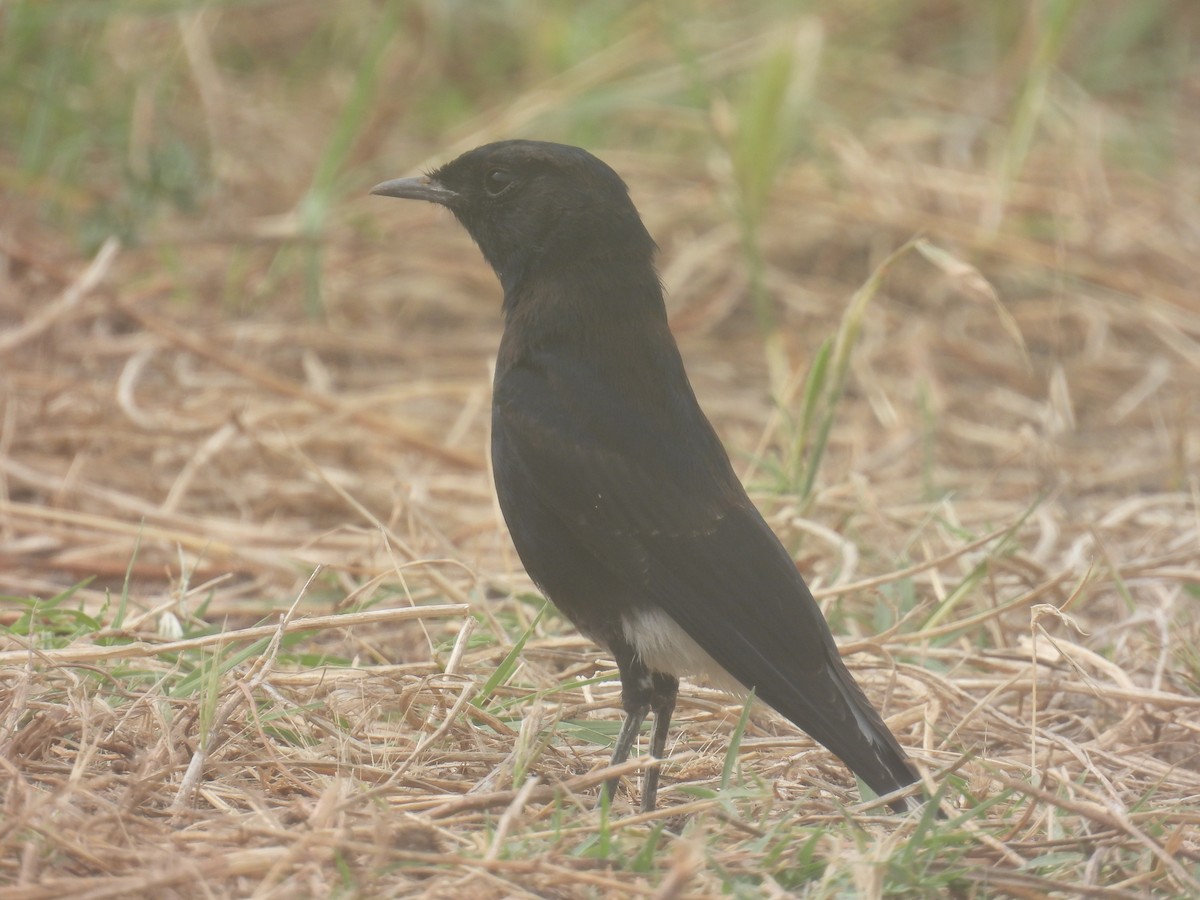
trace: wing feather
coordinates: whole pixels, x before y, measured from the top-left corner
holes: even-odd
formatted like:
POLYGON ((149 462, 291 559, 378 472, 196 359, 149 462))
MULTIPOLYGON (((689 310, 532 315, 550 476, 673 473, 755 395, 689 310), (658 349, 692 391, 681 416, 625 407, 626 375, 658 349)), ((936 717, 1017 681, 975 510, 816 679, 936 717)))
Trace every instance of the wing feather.
POLYGON ((862 704, 878 718, 848 674, 842 679, 840 658, 820 610, 787 552, 748 498, 716 436, 688 391, 667 417, 617 420, 604 406, 568 406, 563 397, 610 397, 613 392, 596 390, 593 382, 561 383, 574 368, 558 366, 556 391, 541 377, 509 388, 522 391, 520 404, 498 403, 494 428, 507 456, 527 472, 526 482, 572 536, 634 596, 648 606, 661 608, 728 673, 836 752, 840 733, 858 729, 856 710, 862 704))

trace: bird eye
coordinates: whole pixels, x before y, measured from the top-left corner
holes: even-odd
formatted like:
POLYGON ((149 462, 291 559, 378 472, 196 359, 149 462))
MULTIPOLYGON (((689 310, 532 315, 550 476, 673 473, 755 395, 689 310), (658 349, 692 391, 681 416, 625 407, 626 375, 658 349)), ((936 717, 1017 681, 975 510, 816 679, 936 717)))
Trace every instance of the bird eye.
POLYGON ((489 169, 484 178, 484 187, 486 192, 491 196, 498 196, 511 187, 515 180, 514 176, 510 171, 500 168, 489 169))

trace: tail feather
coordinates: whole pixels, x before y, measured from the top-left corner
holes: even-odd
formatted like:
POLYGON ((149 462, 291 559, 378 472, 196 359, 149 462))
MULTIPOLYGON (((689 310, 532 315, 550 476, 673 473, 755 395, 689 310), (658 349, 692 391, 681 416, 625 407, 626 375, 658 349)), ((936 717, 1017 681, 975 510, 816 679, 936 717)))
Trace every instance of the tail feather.
MULTIPOLYGON (((836 755, 877 794, 882 796, 904 788, 921 779, 900 744, 844 665, 838 657, 830 667, 834 682, 852 712, 858 731, 846 733, 838 745, 828 747, 836 755)), ((920 803, 914 798, 902 798, 889 804, 896 812, 904 812, 920 803)))
MULTIPOLYGON (((877 795, 884 796, 918 782, 920 777, 897 740, 839 658, 835 656, 828 660, 826 689, 834 705, 851 714, 837 717, 837 721, 822 717, 822 721, 814 721, 812 701, 813 685, 808 684, 803 692, 784 689, 783 696, 766 696, 775 692, 767 684, 759 694, 769 704, 833 753, 877 795)), ((906 797, 888 804, 897 812, 905 812, 921 804, 920 798, 906 797)))

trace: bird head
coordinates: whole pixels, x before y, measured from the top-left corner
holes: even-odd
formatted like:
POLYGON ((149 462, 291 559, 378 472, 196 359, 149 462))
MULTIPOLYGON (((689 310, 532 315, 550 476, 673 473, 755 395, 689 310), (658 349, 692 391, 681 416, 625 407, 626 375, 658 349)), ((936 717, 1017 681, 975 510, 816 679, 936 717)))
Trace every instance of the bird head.
POLYGON ((649 259, 656 248, 629 197, 627 187, 614 170, 593 155, 577 147, 539 141, 511 140, 483 145, 422 176, 385 181, 372 189, 371 194, 432 202, 447 207, 468 231, 508 292, 536 267, 600 257, 649 259))

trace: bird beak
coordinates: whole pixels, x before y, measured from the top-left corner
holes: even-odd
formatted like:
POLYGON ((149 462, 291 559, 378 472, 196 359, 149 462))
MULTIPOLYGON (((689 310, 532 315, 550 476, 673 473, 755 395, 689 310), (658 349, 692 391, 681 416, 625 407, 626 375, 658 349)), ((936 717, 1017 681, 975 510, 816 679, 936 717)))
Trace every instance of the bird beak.
POLYGON ((417 177, 394 179, 378 184, 371 189, 370 194, 396 198, 422 200, 447 206, 459 194, 449 189, 427 175, 417 177))

